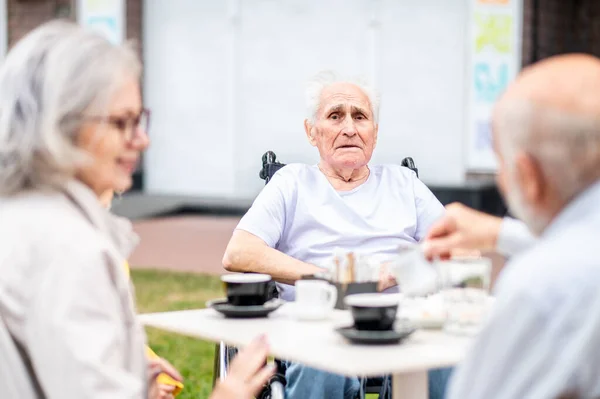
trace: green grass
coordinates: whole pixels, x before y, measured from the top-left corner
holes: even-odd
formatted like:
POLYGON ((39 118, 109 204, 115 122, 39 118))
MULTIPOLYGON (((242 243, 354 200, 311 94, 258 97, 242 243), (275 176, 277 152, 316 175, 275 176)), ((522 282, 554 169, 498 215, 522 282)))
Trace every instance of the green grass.
MULTIPOLYGON (((199 308, 203 308, 207 300, 223 296, 222 288, 218 277, 204 275, 145 270, 132 270, 132 278, 135 286, 138 310, 142 313, 181 310, 199 308)), ((214 349, 214 343, 194 339, 160 331, 149 327, 147 331, 149 345, 156 353, 170 361, 183 375, 185 387, 177 399, 207 398, 211 392, 214 349)))

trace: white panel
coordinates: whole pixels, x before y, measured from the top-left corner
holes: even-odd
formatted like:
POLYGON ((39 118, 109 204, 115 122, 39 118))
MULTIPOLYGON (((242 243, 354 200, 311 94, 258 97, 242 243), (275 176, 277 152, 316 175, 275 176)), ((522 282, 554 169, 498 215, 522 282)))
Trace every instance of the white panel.
POLYGON ((166 193, 208 196, 225 196, 233 194, 233 172, 231 164, 231 138, 229 134, 228 101, 228 73, 231 21, 228 17, 228 3, 224 1, 200 0, 179 0, 175 1, 147 0, 144 5, 145 102, 152 112, 150 135, 152 142, 145 159, 146 190, 153 193, 166 193))
POLYGON ((151 133, 152 145, 146 160, 148 189, 153 192, 253 198, 262 186, 258 173, 262 153, 272 148, 283 162, 318 162, 318 153, 307 142, 302 125, 305 115, 304 84, 311 75, 322 69, 334 69, 347 74, 365 74, 375 79, 383 94, 379 142, 373 161, 398 163, 406 155, 414 158, 426 182, 451 184, 464 182, 465 169, 464 100, 465 82, 465 27, 467 16, 467 0, 237 0, 221 1, 199 0, 146 0, 144 24, 145 64, 145 97, 153 112, 151 133))
POLYGON ((303 126, 305 116, 304 83, 315 73, 324 69, 332 69, 344 74, 358 75, 368 73, 369 67, 368 52, 368 28, 370 0, 331 0, 318 2, 298 0, 277 1, 269 0, 244 0, 242 4, 241 61, 243 68, 240 84, 240 128, 236 136, 236 194, 246 197, 253 197, 263 184, 258 178, 261 156, 267 149, 273 149, 283 162, 318 162, 318 152, 307 141, 303 126))
POLYGON ((464 70, 466 5, 464 0, 385 0, 383 4, 382 25, 382 56, 380 85, 382 92, 382 103, 379 142, 374 158, 377 162, 400 162, 403 157, 410 156, 414 158, 423 180, 428 183, 461 184, 464 180, 464 70))

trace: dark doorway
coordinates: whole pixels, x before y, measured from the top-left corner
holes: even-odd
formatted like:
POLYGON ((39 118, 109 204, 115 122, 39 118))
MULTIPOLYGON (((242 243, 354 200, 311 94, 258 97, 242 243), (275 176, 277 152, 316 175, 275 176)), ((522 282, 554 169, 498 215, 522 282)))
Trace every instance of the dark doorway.
POLYGON ((577 52, 600 56, 600 1, 596 0, 524 0, 523 43, 523 67, 532 63, 554 55, 577 52))

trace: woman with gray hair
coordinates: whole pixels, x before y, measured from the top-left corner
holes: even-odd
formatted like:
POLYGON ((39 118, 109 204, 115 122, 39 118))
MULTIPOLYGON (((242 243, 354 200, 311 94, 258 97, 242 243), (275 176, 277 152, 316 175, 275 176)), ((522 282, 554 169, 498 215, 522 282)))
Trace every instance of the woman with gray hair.
MULTIPOLYGON (((171 394, 160 389, 155 380, 157 373, 166 372, 176 379, 181 379, 176 370, 161 358, 148 363, 144 353, 145 333, 136 318, 133 293, 123 265, 137 241, 128 222, 114 217, 100 204, 99 196, 109 190, 123 191, 129 188, 142 150, 149 144, 146 134, 148 112, 142 108, 139 81, 141 68, 135 52, 128 46, 114 46, 99 35, 71 23, 54 21, 41 26, 29 34, 12 49, 0 70, 0 355, 4 361, 0 373, 0 386, 7 397, 71 398, 170 398, 171 394)), ((232 367, 229 379, 217 387, 213 399, 251 397, 269 377, 273 370, 261 368, 267 353, 266 341, 260 338, 232 367)))

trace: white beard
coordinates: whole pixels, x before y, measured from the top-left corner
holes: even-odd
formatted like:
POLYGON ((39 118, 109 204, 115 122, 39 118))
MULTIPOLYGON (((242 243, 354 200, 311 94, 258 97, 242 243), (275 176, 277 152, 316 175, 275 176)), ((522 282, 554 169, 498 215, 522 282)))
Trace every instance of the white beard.
POLYGON ((533 234, 534 233, 537 237, 543 232, 550 222, 549 218, 540 214, 528 204, 527 204, 523 198, 522 192, 514 180, 510 178, 510 186, 511 188, 506 195, 506 198, 510 212, 516 217, 524 222, 533 234))

